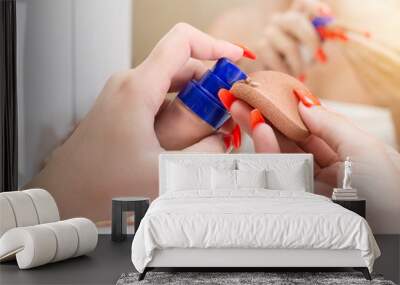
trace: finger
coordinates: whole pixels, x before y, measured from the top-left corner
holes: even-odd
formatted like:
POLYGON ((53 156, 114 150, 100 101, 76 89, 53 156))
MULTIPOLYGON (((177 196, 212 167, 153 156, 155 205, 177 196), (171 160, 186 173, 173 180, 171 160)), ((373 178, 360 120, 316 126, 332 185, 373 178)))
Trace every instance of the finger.
POLYGON ((231 114, 233 119, 246 133, 250 135, 253 141, 255 152, 261 152, 276 153, 280 152, 279 145, 277 139, 273 130, 268 124, 266 124, 260 112, 256 109, 254 109, 246 103, 242 101, 237 99, 231 104, 230 109, 231 114), (253 115, 257 112, 256 117, 253 115))
POLYGON ((298 44, 295 39, 284 33, 281 29, 275 26, 271 26, 268 30, 268 35, 270 39, 271 46, 276 50, 282 55, 283 55, 290 69, 290 74, 297 76, 301 73, 304 67, 301 56, 300 51, 298 47, 298 44))
POLYGON ((251 136, 253 141, 255 152, 260 153, 280 153, 280 148, 277 139, 273 130, 268 124, 264 123, 259 123, 259 124, 255 126, 252 132, 251 136))
POLYGON ((312 153, 316 162, 317 162, 320 167, 326 167, 335 163, 339 161, 339 157, 336 152, 334 152, 330 146, 324 141, 320 138, 314 135, 312 135, 304 142, 299 143, 299 146, 307 153, 312 153))
POLYGON ((321 106, 306 107, 303 103, 299 103, 299 112, 304 122, 311 133, 321 138, 332 150, 338 154, 340 159, 343 159, 347 154, 352 152, 355 149, 362 149, 364 145, 369 138, 366 134, 357 127, 352 124, 352 122, 341 115, 328 110, 321 106))
POLYGON ((315 180, 314 187, 314 193, 320 195, 325 196, 329 198, 332 196, 332 188, 336 185, 331 185, 321 181, 317 180, 315 180))
POLYGON ((197 143, 191 146, 184 149, 183 150, 183 151, 188 152, 202 152, 219 153, 223 153, 226 151, 226 147, 223 140, 223 134, 214 134, 203 139, 197 143))
POLYGON ((325 16, 332 15, 332 11, 329 5, 321 1, 317 0, 294 0, 291 9, 297 11, 304 13, 309 17, 321 16, 325 16))
POLYGON ((272 127, 265 123, 265 119, 261 113, 258 109, 253 109, 250 113, 249 119, 251 128, 251 136, 253 140, 254 148, 256 152, 260 152, 279 153, 280 149, 278 142, 272 127))
POLYGON ((273 130, 275 131, 275 135, 276 137, 282 153, 304 153, 304 150, 297 145, 296 143, 289 139, 284 135, 278 131, 277 130, 273 130))
POLYGON ((140 65, 143 72, 152 74, 154 82, 162 83, 166 84, 169 90, 170 81, 175 75, 186 63, 190 58, 194 58, 202 60, 215 60, 224 57, 235 61, 242 57, 244 49, 226 41, 216 39, 207 34, 202 32, 187 24, 183 23, 179 23, 161 39, 145 61, 140 65))
POLYGON ((308 47, 313 55, 321 43, 318 35, 315 29, 308 18, 303 14, 296 11, 292 11, 275 18, 274 21, 283 31, 289 34, 302 44, 308 47))
POLYGON ((247 134, 251 135, 252 132, 250 124, 250 119, 249 121, 251 111, 255 109, 243 101, 236 99, 232 104, 230 108, 230 112, 233 120, 238 124, 240 125, 241 129, 245 131, 247 134))
POLYGON ((274 132, 276 137, 282 153, 312 153, 314 157, 315 164, 319 167, 326 167, 339 161, 339 157, 323 140, 313 135, 312 135, 304 142, 296 143, 275 129, 274 128, 274 132))
MULTIPOLYGON (((307 141, 297 144, 292 141, 278 131, 274 129, 274 134, 279 146, 281 152, 288 153, 313 153, 315 160, 320 166, 324 167, 329 165, 339 160, 339 158, 335 152, 321 139, 315 136, 311 136, 307 141)), ((240 100, 236 99, 230 106, 230 110, 233 120, 239 124, 243 130, 251 136, 252 134, 251 127, 249 119, 248 119, 253 108, 246 103, 240 100)))
POLYGON ((236 99, 230 107, 230 112, 234 121, 239 124, 242 129, 253 138, 253 133, 256 137, 254 143, 257 148, 266 152, 278 152, 281 150, 289 153, 299 152, 303 152, 296 144, 290 141, 281 134, 275 130, 269 125, 267 125, 267 129, 263 127, 260 131, 253 132, 250 118, 251 112, 255 109, 243 101, 236 99), (268 144, 262 145, 264 141, 268 141, 268 144))
POLYGON ((177 92, 181 90, 191 79, 196 79, 196 80, 200 79, 202 75, 206 72, 208 68, 207 67, 204 63, 199 60, 190 58, 184 65, 173 77, 171 81, 171 85, 169 91, 170 92, 177 92))
POLYGON ((329 185, 333 186, 337 185, 338 175, 338 173, 340 173, 341 162, 337 162, 327 167, 319 169, 315 178, 319 181, 323 182, 329 185))
MULTIPOLYGON (((235 121, 236 116, 231 116, 231 118, 220 128, 220 132, 233 135, 235 142, 235 146, 236 148, 240 147, 241 137, 241 131, 240 126, 235 121)), ((218 96, 221 102, 228 111, 232 113, 232 105, 241 105, 245 107, 248 106, 246 103, 242 102, 234 96, 235 95, 226 89, 219 89, 218 96)), ((239 106, 240 114, 245 114, 239 118, 243 123, 246 116, 246 112, 243 112, 239 106)), ((234 107, 235 111, 237 107, 234 107)), ((247 108, 250 109, 250 107, 247 108)), ((236 111, 233 112, 236 113, 236 111)))
MULTIPOLYGON (((269 39, 266 39, 263 44, 261 49, 259 49, 259 52, 258 57, 260 62, 262 62, 264 68, 282 72, 286 73, 290 73, 289 67, 284 60, 283 56, 275 49, 272 46, 269 39)), ((266 36, 268 38, 270 37, 267 33, 266 36)))

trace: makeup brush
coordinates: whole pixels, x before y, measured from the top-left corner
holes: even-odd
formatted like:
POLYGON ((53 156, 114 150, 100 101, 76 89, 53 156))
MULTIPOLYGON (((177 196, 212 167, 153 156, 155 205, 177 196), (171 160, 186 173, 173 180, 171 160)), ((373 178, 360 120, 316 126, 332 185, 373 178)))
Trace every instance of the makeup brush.
POLYGON ((348 59, 360 81, 364 86, 366 91, 377 105, 390 109, 395 126, 398 140, 400 141, 400 51, 374 39, 368 31, 353 27, 341 20, 338 20, 331 17, 317 17, 312 20, 313 24, 320 36, 322 40, 336 40, 345 42, 345 44, 340 45, 346 58, 348 59))
POLYGON ((353 67, 356 74, 368 93, 379 106, 388 108, 391 112, 395 127, 398 141, 400 141, 400 52, 394 48, 359 34, 350 33, 348 43, 341 46, 345 56, 353 67))
POLYGON ((346 23, 342 21, 329 16, 320 16, 312 18, 312 24, 320 35, 321 39, 326 40, 338 40, 345 41, 349 40, 348 33, 356 34, 361 35, 367 38, 371 38, 371 34, 368 31, 359 29, 351 26, 346 23))
MULTIPOLYGON (((400 100, 400 54, 392 49, 375 41, 367 40, 363 36, 351 35, 351 41, 342 47, 345 55, 352 64, 363 82, 369 85, 368 91, 375 91, 377 97, 383 104, 388 96, 394 96, 400 100)), ((400 102, 398 102, 399 107, 400 109, 400 102)))

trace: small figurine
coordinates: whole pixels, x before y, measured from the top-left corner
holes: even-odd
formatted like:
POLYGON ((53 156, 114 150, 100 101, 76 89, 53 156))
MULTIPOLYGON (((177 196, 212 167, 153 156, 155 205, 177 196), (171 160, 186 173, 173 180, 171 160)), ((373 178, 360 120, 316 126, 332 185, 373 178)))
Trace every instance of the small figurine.
POLYGON ((350 158, 351 157, 346 157, 346 161, 344 163, 344 174, 343 185, 343 189, 352 189, 351 183, 352 169, 352 162, 350 158))
POLYGON ((334 200, 357 200, 358 198, 358 193, 357 189, 356 189, 351 186, 352 180, 352 162, 350 158, 351 157, 346 157, 346 159, 344 162, 344 173, 343 184, 342 188, 335 188, 333 189, 332 198, 334 200))

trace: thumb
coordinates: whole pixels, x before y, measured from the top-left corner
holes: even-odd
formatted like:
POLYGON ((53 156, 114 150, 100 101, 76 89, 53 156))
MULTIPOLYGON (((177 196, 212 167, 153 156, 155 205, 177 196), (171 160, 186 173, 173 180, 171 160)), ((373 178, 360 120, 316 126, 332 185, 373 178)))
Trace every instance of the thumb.
POLYGON ((357 127, 348 119, 341 115, 327 109, 325 107, 319 106, 308 107, 300 102, 299 105, 299 112, 310 133, 319 137, 323 140, 336 152, 340 154, 352 153, 356 148, 365 146, 365 141, 368 137, 364 132, 357 127))

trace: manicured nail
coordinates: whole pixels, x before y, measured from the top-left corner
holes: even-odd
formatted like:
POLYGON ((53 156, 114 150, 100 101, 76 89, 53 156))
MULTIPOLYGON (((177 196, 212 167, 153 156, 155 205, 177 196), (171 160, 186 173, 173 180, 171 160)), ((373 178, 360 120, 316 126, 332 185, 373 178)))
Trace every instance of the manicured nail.
POLYGON ((300 74, 298 77, 298 80, 302 82, 303 83, 304 83, 306 79, 306 75, 303 73, 304 74, 300 74))
POLYGON ((236 99, 236 98, 229 90, 225 89, 220 89, 218 93, 218 96, 225 108, 226 108, 229 112, 232 104, 236 99))
POLYGON ((318 9, 318 14, 321 16, 332 16, 332 12, 330 8, 325 6, 323 6, 318 9))
POLYGON ((237 44, 236 42, 236 45, 243 49, 243 57, 244 57, 254 60, 256 59, 256 54, 254 53, 245 46, 241 44, 237 44))
POLYGON ((348 41, 348 37, 344 30, 340 29, 329 29, 324 27, 320 27, 316 29, 319 35, 322 40, 326 40, 329 39, 334 40, 338 39, 345 42, 348 41))
POLYGON ((237 149, 241 146, 241 130, 239 125, 236 125, 232 132, 233 144, 234 148, 237 149))
POLYGON ((317 28, 316 29, 316 30, 319 35, 321 40, 324 40, 329 37, 327 30, 325 27, 319 27, 317 28))
POLYGON ((251 130, 255 130, 254 129, 257 125, 261 123, 265 123, 264 117, 258 109, 255 109, 251 111, 250 116, 250 122, 251 130))
POLYGON ((338 39, 346 42, 347 40, 348 42, 348 37, 344 30, 340 28, 338 28, 331 31, 331 37, 334 39, 338 39))
POLYGON ((229 150, 231 146, 232 142, 232 135, 228 135, 226 133, 223 137, 224 144, 227 150, 229 150))
POLYGON ((327 61, 327 57, 323 49, 321 47, 317 49, 315 54, 315 58, 322 63, 326 63, 327 61))
POLYGON ((298 89, 294 89, 293 92, 293 93, 297 98, 300 101, 307 107, 318 106, 322 105, 321 104, 319 99, 311 93, 311 92, 298 89))

